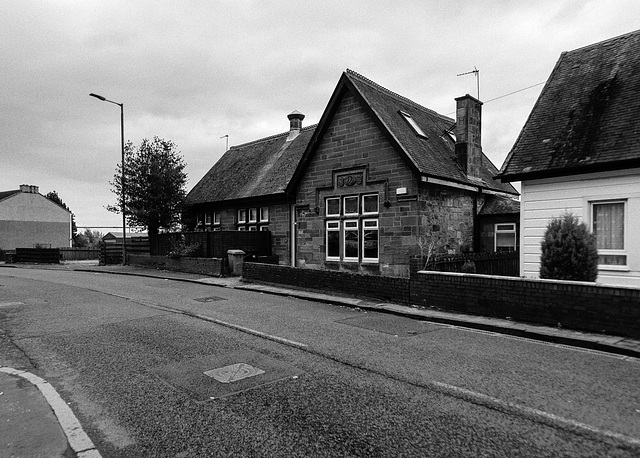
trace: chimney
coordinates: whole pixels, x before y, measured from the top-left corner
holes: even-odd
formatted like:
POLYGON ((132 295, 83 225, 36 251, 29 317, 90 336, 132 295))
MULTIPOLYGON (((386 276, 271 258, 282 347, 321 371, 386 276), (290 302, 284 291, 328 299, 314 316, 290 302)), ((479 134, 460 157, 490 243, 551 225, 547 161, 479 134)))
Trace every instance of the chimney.
POLYGON ((305 115, 297 111, 294 111, 287 116, 290 122, 290 128, 289 135, 286 141, 291 141, 295 139, 299 134, 302 127, 302 122, 305 117, 305 115))
POLYGON ((20 185, 20 191, 24 193, 35 193, 35 194, 39 193, 39 186, 27 185, 22 184, 24 185, 20 185))
POLYGON ((455 148, 456 158, 466 174, 470 178, 479 178, 482 159, 481 134, 481 112, 482 102, 481 102, 468 94, 462 97, 456 98, 456 143, 455 148))

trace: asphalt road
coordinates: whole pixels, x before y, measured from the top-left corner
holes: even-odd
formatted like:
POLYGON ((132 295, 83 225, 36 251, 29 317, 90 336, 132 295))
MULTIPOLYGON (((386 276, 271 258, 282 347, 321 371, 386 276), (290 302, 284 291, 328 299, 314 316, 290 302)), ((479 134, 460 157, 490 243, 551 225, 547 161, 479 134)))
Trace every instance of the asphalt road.
POLYGON ((180 282, 83 272, 24 269, 0 270, 0 328, 7 337, 0 345, 0 365, 21 365, 49 381, 69 404, 104 457, 159 456, 558 456, 640 456, 640 363, 614 355, 562 347, 382 314, 252 292, 180 282))

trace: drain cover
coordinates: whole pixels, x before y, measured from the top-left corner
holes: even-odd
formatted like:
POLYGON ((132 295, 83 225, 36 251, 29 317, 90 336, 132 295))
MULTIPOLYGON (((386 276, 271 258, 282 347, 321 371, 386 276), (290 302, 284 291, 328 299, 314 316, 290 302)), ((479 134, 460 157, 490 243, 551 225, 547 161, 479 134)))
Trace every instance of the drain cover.
POLYGON ((245 363, 239 363, 208 371, 204 371, 204 374, 222 383, 229 383, 266 373, 262 370, 245 363))
POLYGON ((208 297, 200 298, 196 298, 193 300, 204 303, 211 302, 226 300, 227 299, 219 297, 213 296, 208 297))
POLYGON ((290 379, 304 372, 284 362, 267 357, 259 353, 246 350, 214 355, 206 356, 156 367, 152 371, 162 380, 177 389, 185 392, 198 402, 227 396, 285 379, 290 379))

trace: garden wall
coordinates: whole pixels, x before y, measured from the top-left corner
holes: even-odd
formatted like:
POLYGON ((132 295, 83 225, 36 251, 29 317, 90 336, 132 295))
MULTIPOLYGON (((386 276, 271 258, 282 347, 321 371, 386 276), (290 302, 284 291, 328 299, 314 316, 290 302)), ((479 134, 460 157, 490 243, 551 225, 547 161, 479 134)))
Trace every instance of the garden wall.
POLYGON ((166 270, 200 274, 211 276, 218 276, 222 275, 224 267, 224 259, 216 258, 203 258, 185 257, 177 259, 169 258, 165 256, 131 255, 127 254, 127 260, 129 265, 148 267, 166 270))
POLYGON ((596 285, 591 283, 553 280, 532 279, 424 271, 412 274, 410 300, 412 304, 472 314, 517 320, 552 326, 560 325, 567 328, 640 338, 640 289, 596 285))
POLYGON ((336 293, 365 298, 369 298, 400 303, 409 303, 409 278, 378 276, 338 271, 334 271, 256 263, 244 262, 242 274, 243 280, 264 282, 318 290, 330 293, 336 293))

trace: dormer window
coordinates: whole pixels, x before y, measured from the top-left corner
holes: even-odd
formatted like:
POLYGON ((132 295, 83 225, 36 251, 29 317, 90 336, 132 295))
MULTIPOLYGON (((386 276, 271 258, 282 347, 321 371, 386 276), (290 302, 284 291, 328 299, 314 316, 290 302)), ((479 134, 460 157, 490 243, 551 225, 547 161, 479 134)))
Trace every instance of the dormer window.
POLYGON ((399 112, 407 122, 412 128, 416 134, 422 137, 427 138, 426 134, 424 132, 421 128, 409 113, 402 111, 399 112))

